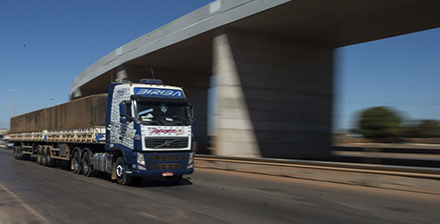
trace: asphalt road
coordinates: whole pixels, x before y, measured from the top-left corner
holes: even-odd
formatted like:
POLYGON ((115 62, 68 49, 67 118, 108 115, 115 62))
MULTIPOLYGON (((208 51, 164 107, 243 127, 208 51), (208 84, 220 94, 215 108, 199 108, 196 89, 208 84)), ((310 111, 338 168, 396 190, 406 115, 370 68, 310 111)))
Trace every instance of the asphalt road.
POLYGON ((125 223, 419 223, 438 223, 440 219, 440 195, 424 194, 407 191, 396 191, 366 187, 261 175, 206 169, 196 169, 195 173, 182 181, 179 186, 167 186, 166 181, 161 179, 144 179, 131 186, 120 186, 104 177, 87 178, 81 175, 75 175, 61 167, 50 168, 38 165, 35 160, 21 161, 13 159, 11 151, 0 147, 0 224, 7 223, 92 223, 96 224, 125 223))

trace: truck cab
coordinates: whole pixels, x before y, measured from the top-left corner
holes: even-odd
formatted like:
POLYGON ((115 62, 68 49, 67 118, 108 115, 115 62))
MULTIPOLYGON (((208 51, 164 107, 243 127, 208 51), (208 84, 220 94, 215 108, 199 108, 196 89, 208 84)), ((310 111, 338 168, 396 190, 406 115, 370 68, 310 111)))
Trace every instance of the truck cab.
MULTIPOLYGON (((112 83, 109 88, 107 108, 105 151, 110 155, 123 158, 118 160, 112 166, 116 180, 121 184, 129 184, 131 177, 144 176, 162 176, 167 178, 170 183, 178 183, 184 174, 191 174, 194 170, 193 158, 194 154, 192 150, 193 144, 192 126, 194 118, 193 106, 189 102, 181 88, 165 85, 159 80, 142 79, 139 84, 125 83, 112 83)), ((103 156, 96 153, 95 157, 103 156)), ((99 161, 94 167, 99 167, 99 161)))

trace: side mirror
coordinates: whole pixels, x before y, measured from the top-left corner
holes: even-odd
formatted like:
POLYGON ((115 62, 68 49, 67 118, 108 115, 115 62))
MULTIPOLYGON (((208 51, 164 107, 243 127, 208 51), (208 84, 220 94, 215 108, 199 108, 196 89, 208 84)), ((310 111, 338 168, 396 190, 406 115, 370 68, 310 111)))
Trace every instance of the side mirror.
POLYGON ((192 122, 192 124, 196 124, 196 117, 195 110, 193 105, 188 106, 191 108, 189 108, 190 110, 192 122))
POLYGON ((130 107, 131 106, 130 102, 121 102, 119 105, 120 122, 123 123, 129 122, 131 121, 131 117, 130 112, 131 112, 130 107))

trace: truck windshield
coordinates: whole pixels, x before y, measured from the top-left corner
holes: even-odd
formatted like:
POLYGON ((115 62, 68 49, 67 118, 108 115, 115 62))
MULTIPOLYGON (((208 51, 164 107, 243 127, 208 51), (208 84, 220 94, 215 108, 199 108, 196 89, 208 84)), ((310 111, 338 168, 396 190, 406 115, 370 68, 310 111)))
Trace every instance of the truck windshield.
POLYGON ((137 114, 135 115, 142 124, 153 125, 171 125, 186 126, 191 124, 189 104, 185 102, 165 102, 137 101, 137 114))

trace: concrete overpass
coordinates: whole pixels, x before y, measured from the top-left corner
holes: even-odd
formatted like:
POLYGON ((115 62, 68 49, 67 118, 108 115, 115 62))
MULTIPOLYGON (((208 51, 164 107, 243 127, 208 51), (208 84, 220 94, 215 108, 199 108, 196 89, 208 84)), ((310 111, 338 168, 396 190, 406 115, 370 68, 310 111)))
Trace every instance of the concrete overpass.
POLYGON ((197 109, 198 123, 195 127, 199 153, 210 149, 212 154, 251 157, 312 158, 324 158, 330 155, 333 87, 333 50, 339 47, 440 27, 440 1, 433 0, 272 0, 218 0, 118 48, 96 62, 74 79, 71 88, 72 99, 92 94, 106 92, 109 83, 116 78, 127 78, 135 82, 142 78, 151 77, 150 67, 154 69, 155 76, 170 85, 183 86, 187 95, 197 109), (217 100, 208 102, 208 93, 217 100))

